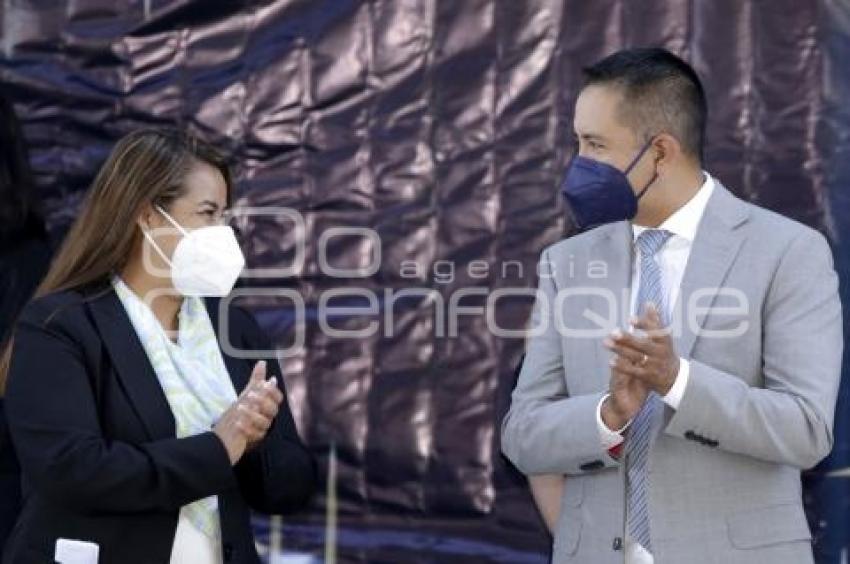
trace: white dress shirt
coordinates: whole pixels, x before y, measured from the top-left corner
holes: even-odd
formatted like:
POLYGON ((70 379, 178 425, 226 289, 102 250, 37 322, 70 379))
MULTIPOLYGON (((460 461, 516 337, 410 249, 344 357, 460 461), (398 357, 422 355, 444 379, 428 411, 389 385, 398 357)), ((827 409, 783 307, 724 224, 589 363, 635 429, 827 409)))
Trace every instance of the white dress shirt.
MULTIPOLYGON (((664 221, 658 228, 669 231, 672 235, 657 253, 655 257, 660 267, 663 289, 668 307, 672 308, 678 297, 683 276, 690 255, 691 247, 708 201, 714 189, 716 180, 703 170, 705 181, 692 198, 664 221)), ((677 409, 683 396, 689 377, 689 364, 686 359, 680 358, 679 370, 673 385, 662 400, 673 409, 677 409)), ((597 424, 601 443, 607 451, 623 442, 624 438, 622 433, 629 427, 630 421, 622 428, 615 431, 608 428, 604 423, 601 416, 601 407, 608 395, 607 393, 597 405, 597 424)), ((653 557, 641 546, 627 538, 626 545, 626 564, 653 564, 653 557)), ((634 316, 638 310, 637 293, 640 282, 640 254, 635 247, 631 278, 631 293, 630 312, 634 316)), ((633 224, 633 245, 641 233, 650 228, 633 224)))
POLYGON ((184 564, 188 563, 199 564, 219 564, 223 561, 220 542, 214 542, 188 519, 185 512, 181 510, 179 516, 170 558, 169 564, 184 564))

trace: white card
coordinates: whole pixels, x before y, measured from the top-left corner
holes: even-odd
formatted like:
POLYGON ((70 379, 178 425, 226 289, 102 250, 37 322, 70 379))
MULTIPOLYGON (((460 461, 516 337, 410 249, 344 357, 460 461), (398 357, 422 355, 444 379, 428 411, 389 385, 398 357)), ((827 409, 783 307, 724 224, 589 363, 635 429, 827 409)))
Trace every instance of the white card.
POLYGON ((56 541, 55 552, 55 561, 60 564, 97 564, 99 556, 99 546, 94 543, 76 540, 60 538, 56 541))

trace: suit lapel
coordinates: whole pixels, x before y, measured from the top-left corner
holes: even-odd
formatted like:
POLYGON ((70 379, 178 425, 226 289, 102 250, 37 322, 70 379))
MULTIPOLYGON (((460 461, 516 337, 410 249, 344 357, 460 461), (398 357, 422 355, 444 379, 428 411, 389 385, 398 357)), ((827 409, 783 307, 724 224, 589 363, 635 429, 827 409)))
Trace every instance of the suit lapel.
POLYGON ((706 316, 714 301, 715 290, 722 287, 725 279, 745 237, 736 227, 746 220, 748 213, 746 206, 718 183, 707 205, 693 242, 687 265, 684 272, 679 294, 673 312, 673 319, 680 322, 679 333, 675 340, 678 354, 685 359, 689 357, 706 316), (695 301, 699 309, 696 316, 691 316, 688 305, 695 292, 709 292, 705 298, 695 301))
MULTIPOLYGON (((746 220, 748 213, 746 205, 731 194, 718 182, 708 203, 694 240, 685 270, 673 314, 673 319, 681 319, 680 328, 675 340, 678 354, 685 358, 690 357, 697 335, 714 300, 712 295, 696 302, 701 309, 692 324, 688 320, 687 304, 695 292, 705 289, 711 290, 722 287, 724 281, 745 237, 737 227, 746 220)), ((600 229, 600 235, 589 246, 588 260, 603 260, 607 271, 607 277, 598 279, 588 279, 589 285, 599 288, 613 296, 618 307, 615 324, 606 328, 612 331, 615 327, 628 328, 633 254, 633 238, 630 222, 620 222, 600 229)), ((599 389, 607 389, 608 383, 610 353, 603 347, 601 338, 594 340, 593 346, 600 375, 599 389)), ((585 306, 605 319, 608 306, 599 296, 589 296, 585 306)))
MULTIPOLYGON (((120 382, 151 439, 175 436, 175 421, 169 404, 155 372, 124 308, 115 291, 111 290, 89 304, 96 325, 114 366, 120 382)), ((245 364, 234 358, 222 353, 223 359, 237 394, 245 387, 250 376, 245 364)), ((219 299, 206 299, 205 303, 215 332, 219 336, 219 299)))
POLYGON ((151 439, 175 436, 175 421, 170 407, 155 372, 124 308, 115 291, 110 289, 106 294, 89 304, 96 325, 117 373, 118 378, 139 418, 145 427, 151 439))
MULTIPOLYGON (((607 227, 590 246, 588 261, 597 260, 604 262, 607 276, 597 279, 588 279, 589 286, 598 288, 612 298, 616 308, 615 315, 612 320, 609 310, 611 306, 607 298, 593 295, 588 297, 587 308, 605 319, 605 329, 607 333, 618 327, 627 328, 631 280, 631 266, 633 258, 632 232, 630 222, 618 222, 607 227)), ((609 364, 610 352, 602 345, 603 337, 593 339, 593 347, 598 368, 595 372, 599 377, 598 388, 607 390, 609 386, 610 368, 609 364)))

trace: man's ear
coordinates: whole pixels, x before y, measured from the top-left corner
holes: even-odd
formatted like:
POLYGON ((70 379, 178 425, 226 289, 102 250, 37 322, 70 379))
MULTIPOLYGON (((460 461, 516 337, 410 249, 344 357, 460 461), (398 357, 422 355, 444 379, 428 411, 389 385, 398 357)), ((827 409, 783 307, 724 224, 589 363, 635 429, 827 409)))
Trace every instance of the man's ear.
POLYGON ((655 155, 655 159, 656 169, 660 172, 671 165, 675 161, 681 158, 682 152, 681 144, 675 137, 667 133, 660 133, 653 141, 653 147, 655 155))

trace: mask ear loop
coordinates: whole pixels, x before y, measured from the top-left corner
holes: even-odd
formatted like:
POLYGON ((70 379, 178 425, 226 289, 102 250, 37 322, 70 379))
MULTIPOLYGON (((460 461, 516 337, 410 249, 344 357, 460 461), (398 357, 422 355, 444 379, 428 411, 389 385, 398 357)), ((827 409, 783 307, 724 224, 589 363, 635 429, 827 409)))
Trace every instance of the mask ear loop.
MULTIPOLYGON (((654 137, 648 140, 644 145, 636 156, 623 173, 624 175, 628 175, 637 163, 646 152, 651 145, 654 139, 654 137)), ((636 197, 639 201, 642 198, 658 177, 657 169, 656 169, 651 179, 636 197)))
POLYGON ((658 176, 657 169, 650 180, 640 193, 636 196, 639 201, 645 194, 655 181, 657 180, 658 176))
POLYGON ((158 245, 153 239, 149 232, 145 229, 140 227, 142 231, 143 235, 146 239, 151 245, 160 257, 171 267, 172 263, 171 261, 164 253, 158 245))
POLYGON ((180 225, 167 213, 158 205, 156 205, 156 209, 177 229, 184 235, 188 235, 188 232, 180 225))
MULTIPOLYGON (((173 262, 169 259, 154 240, 148 231, 140 226, 143 235, 163 260, 171 267, 173 262)), ((185 236, 187 235, 186 230, 181 226, 167 213, 158 205, 154 207, 177 229, 185 236)))

